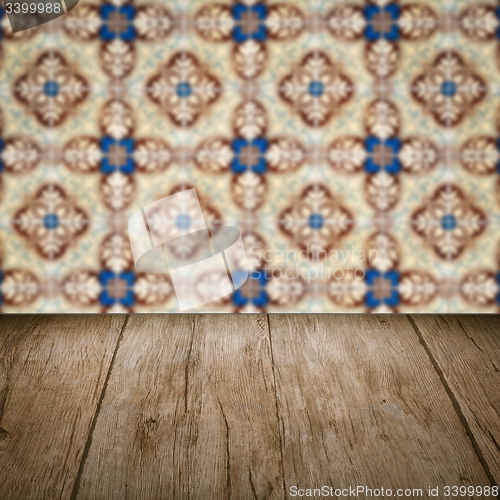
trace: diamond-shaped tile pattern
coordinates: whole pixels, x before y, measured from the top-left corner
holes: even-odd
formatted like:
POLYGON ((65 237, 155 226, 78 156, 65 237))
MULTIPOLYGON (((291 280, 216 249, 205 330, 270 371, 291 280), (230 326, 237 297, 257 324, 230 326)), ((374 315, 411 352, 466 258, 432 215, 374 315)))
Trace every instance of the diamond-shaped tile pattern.
MULTIPOLYGON (((170 273, 142 273, 135 266, 128 233, 128 218, 165 197, 194 188, 207 226, 229 225, 240 229, 247 259, 236 256, 234 266, 248 267, 248 280, 231 294, 193 310, 203 312, 497 312, 500 302, 500 86, 500 12, 493 0, 258 0, 88 0, 43 26, 13 33, 6 15, 2 20, 0 75, 0 303, 3 312, 175 312, 180 309, 170 273)), ((194 215, 180 205, 160 221, 163 229, 190 233, 194 215)), ((228 277, 216 270, 200 274, 192 294, 209 296, 228 277)), ((153 242, 156 227, 145 226, 153 242)), ((175 251, 184 257, 182 244, 175 251)))

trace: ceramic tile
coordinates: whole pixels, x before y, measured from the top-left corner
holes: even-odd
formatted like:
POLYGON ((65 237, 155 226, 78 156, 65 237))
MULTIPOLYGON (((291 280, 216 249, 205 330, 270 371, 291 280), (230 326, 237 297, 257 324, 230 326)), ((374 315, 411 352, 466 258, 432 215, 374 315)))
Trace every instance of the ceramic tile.
MULTIPOLYGON (((6 15, 2 19, 0 78, 0 189, 0 305, 4 312, 178 312, 181 306, 175 269, 152 273, 135 262, 127 222, 146 205, 194 188, 207 226, 230 225, 241 232, 247 255, 225 260, 237 289, 231 294, 212 300, 228 276, 212 267, 200 275, 187 293, 203 304, 195 312, 494 312, 499 309, 500 181, 498 176, 500 120, 498 13, 496 5, 470 0, 293 0, 289 1, 137 0, 87 1, 53 22, 12 35, 6 15), (240 288, 237 280, 247 265, 249 278, 240 288)), ((180 204, 166 219, 181 232, 189 229, 194 208, 180 204)), ((197 247, 184 242, 175 250, 195 263, 197 247)))

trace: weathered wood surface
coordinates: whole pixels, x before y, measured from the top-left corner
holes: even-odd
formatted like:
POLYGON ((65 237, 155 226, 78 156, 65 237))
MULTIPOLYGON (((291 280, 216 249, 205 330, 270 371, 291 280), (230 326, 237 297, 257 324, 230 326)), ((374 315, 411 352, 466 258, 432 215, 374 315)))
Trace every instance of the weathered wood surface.
POLYGON ((500 341, 498 317, 362 316, 256 316, 141 315, 129 316, 0 316, 0 499, 53 499, 165 499, 290 498, 290 488, 366 486, 373 488, 423 488, 447 485, 488 485, 499 480, 500 413, 499 408, 500 341))
POLYGON ((451 396, 455 401, 471 432, 473 441, 484 461, 490 476, 496 483, 500 485, 500 316, 494 315, 415 316, 411 317, 451 392, 451 396))
POLYGON ((92 443, 78 490, 77 499, 144 499, 181 498, 202 499, 249 498, 283 498, 280 445, 269 340, 267 316, 245 316, 236 318, 229 316, 145 316, 131 318, 120 346, 93 436, 92 443))
POLYGON ((0 328, 0 496, 2 500, 50 499, 69 498, 76 478, 92 423, 125 318, 114 316, 90 316, 5 316, 1 318, 0 328))
POLYGON ((276 375, 278 406, 283 439, 283 453, 286 489, 294 486, 319 488, 324 485, 341 488, 363 484, 372 488, 421 488, 427 493, 428 486, 463 485, 487 485, 489 481, 480 463, 440 380, 408 319, 403 316, 283 316, 270 316, 274 367, 276 375))

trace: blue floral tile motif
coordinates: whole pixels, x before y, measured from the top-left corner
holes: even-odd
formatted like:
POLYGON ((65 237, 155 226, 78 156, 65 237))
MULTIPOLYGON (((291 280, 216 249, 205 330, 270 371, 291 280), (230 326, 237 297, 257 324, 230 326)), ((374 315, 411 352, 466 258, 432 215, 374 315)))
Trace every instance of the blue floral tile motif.
POLYGON ((365 299, 365 305, 370 309, 376 308, 384 304, 395 309, 399 304, 399 294, 397 288, 399 281, 400 273, 394 270, 384 273, 375 269, 368 269, 365 276, 366 284, 372 288, 372 289, 367 292, 365 299))
POLYGON ((250 170, 255 173, 261 175, 266 173, 267 169, 265 154, 268 148, 268 139, 261 137, 251 141, 241 138, 237 138, 232 141, 232 149, 235 156, 231 164, 231 171, 235 174, 241 174, 250 170))
POLYGON ((445 80, 441 85, 441 93, 446 97, 453 97, 457 94, 458 87, 457 83, 451 80, 445 80))
POLYGON ((100 139, 101 150, 104 155, 101 161, 101 172, 104 174, 110 174, 114 172, 119 171, 125 174, 130 174, 134 173, 135 169, 134 159, 132 157, 135 142, 133 138, 128 138, 117 140, 111 137, 104 137, 100 139))
POLYGON ((131 42, 135 40, 136 36, 135 27, 130 23, 134 18, 136 10, 134 6, 129 4, 120 6, 116 6, 112 4, 106 3, 101 6, 100 11, 103 24, 100 30, 100 38, 104 41, 110 41, 119 38, 124 41, 131 42))
POLYGON ((384 141, 384 140, 372 136, 365 139, 365 147, 368 154, 369 155, 365 162, 364 167, 367 174, 375 174, 384 171, 390 174, 395 175, 401 173, 401 165, 398 156, 401 146, 401 140, 398 138, 391 138, 384 141))
MULTIPOLYGON (((496 15, 499 21, 500 21, 500 6, 497 6, 496 9, 496 15)), ((500 24, 497 29, 496 37, 500 40, 500 24)))
POLYGON ((188 98, 188 97, 192 95, 192 88, 190 83, 185 81, 181 81, 183 82, 178 83, 176 87, 176 92, 178 97, 182 99, 188 98))
POLYGON ((255 40, 259 42, 265 41, 267 37, 266 27, 264 21, 267 15, 267 7, 264 3, 259 3, 250 6, 240 3, 236 3, 232 8, 233 19, 238 23, 233 30, 233 40, 237 43, 242 43, 251 40, 255 40))
POLYGON ((371 4, 364 6, 364 12, 365 18, 368 23, 365 29, 365 36, 366 40, 373 42, 381 39, 385 39, 392 42, 398 41, 400 37, 397 23, 400 13, 400 6, 394 3, 392 3, 385 6, 380 6, 371 4))
MULTIPOLYGON (((499 288, 500 288, 500 272, 498 272, 496 277, 496 281, 499 288)), ((500 291, 497 295, 497 303, 500 307, 500 291)))
POLYGON ((314 213, 309 216, 309 227, 310 227, 315 230, 318 230, 322 228, 324 224, 324 216, 318 213, 314 213))
POLYGON ((182 213, 178 215, 177 215, 175 223, 176 227, 181 230, 188 230, 191 225, 191 218, 188 214, 184 214, 182 213))
POLYGON ((452 231, 457 227, 458 223, 456 217, 452 214, 445 214, 441 219, 441 227, 446 231, 452 231))
POLYGON ((119 273, 115 273, 109 270, 104 270, 99 273, 99 279, 101 286, 103 289, 100 296, 100 304, 104 307, 110 307, 118 304, 129 308, 135 305, 135 301, 134 293, 132 288, 135 281, 135 273, 131 271, 126 271, 119 273))
POLYGON ((324 91, 324 85, 321 81, 317 80, 314 80, 309 83, 308 90, 309 94, 314 97, 320 97, 323 95, 324 91))
MULTIPOLYGON (((496 169, 498 174, 500 175, 500 158, 497 162, 497 167, 496 169)), ((500 138, 498 138, 496 142, 498 152, 500 153, 500 138)))
POLYGON ((232 302, 235 307, 240 308, 250 305, 260 308, 264 308, 268 305, 269 301, 268 295, 265 289, 267 282, 266 274, 264 270, 258 270, 250 273, 247 282, 240 288, 233 293, 232 302))
POLYGON ((59 91, 59 86, 58 82, 51 80, 47 80, 44 84, 43 90, 45 95, 49 97, 55 97, 58 95, 59 91))
POLYGON ((57 214, 53 213, 48 213, 50 214, 45 215, 43 219, 44 227, 45 225, 46 229, 51 230, 56 229, 59 225, 59 218, 57 214))

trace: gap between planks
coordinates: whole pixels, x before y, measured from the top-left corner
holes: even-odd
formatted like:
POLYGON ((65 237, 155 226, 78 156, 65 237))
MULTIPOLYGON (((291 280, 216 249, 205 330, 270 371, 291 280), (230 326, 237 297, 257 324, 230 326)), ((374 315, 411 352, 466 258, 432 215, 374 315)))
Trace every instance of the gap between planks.
POLYGON ((1 426, 4 431, 0 440, 0 496, 6 500, 29 499, 70 498, 95 411, 109 368, 109 364, 125 319, 112 315, 42 315, 38 316, 6 315, 0 318, 0 374, 1 426))
POLYGON ((123 337, 123 333, 128 323, 130 315, 126 315, 113 353, 109 367, 101 392, 96 409, 94 414, 89 432, 82 457, 77 474, 70 499, 71 500, 75 500, 77 496, 81 478, 85 464, 92 442, 93 433, 95 428, 107 387, 113 368, 116 357, 118 351, 123 337))
POLYGON ((500 316, 496 314, 481 314, 477 315, 415 315, 411 318, 418 328, 418 331, 443 378, 443 383, 449 388, 457 410, 463 417, 463 423, 470 432, 471 443, 476 444, 479 457, 484 463, 484 468, 495 485, 500 484, 500 390, 500 316))
POLYGON ((457 399, 451 387, 447 382, 443 371, 435 357, 434 357, 430 348, 411 315, 407 315, 407 317, 414 329, 418 337, 420 342, 429 358, 442 384, 465 431, 470 441, 475 453, 485 472, 492 486, 498 485, 490 470, 489 466, 463 412, 457 399))
POLYGON ((387 317, 384 321, 378 316, 272 315, 270 321, 274 364, 280 370, 277 382, 281 423, 287 438, 283 440, 287 486, 315 487, 326 484, 345 487, 362 480, 370 487, 390 486, 417 487, 417 483, 443 486, 468 484, 486 485, 489 481, 444 387, 408 319, 402 316, 387 317))

